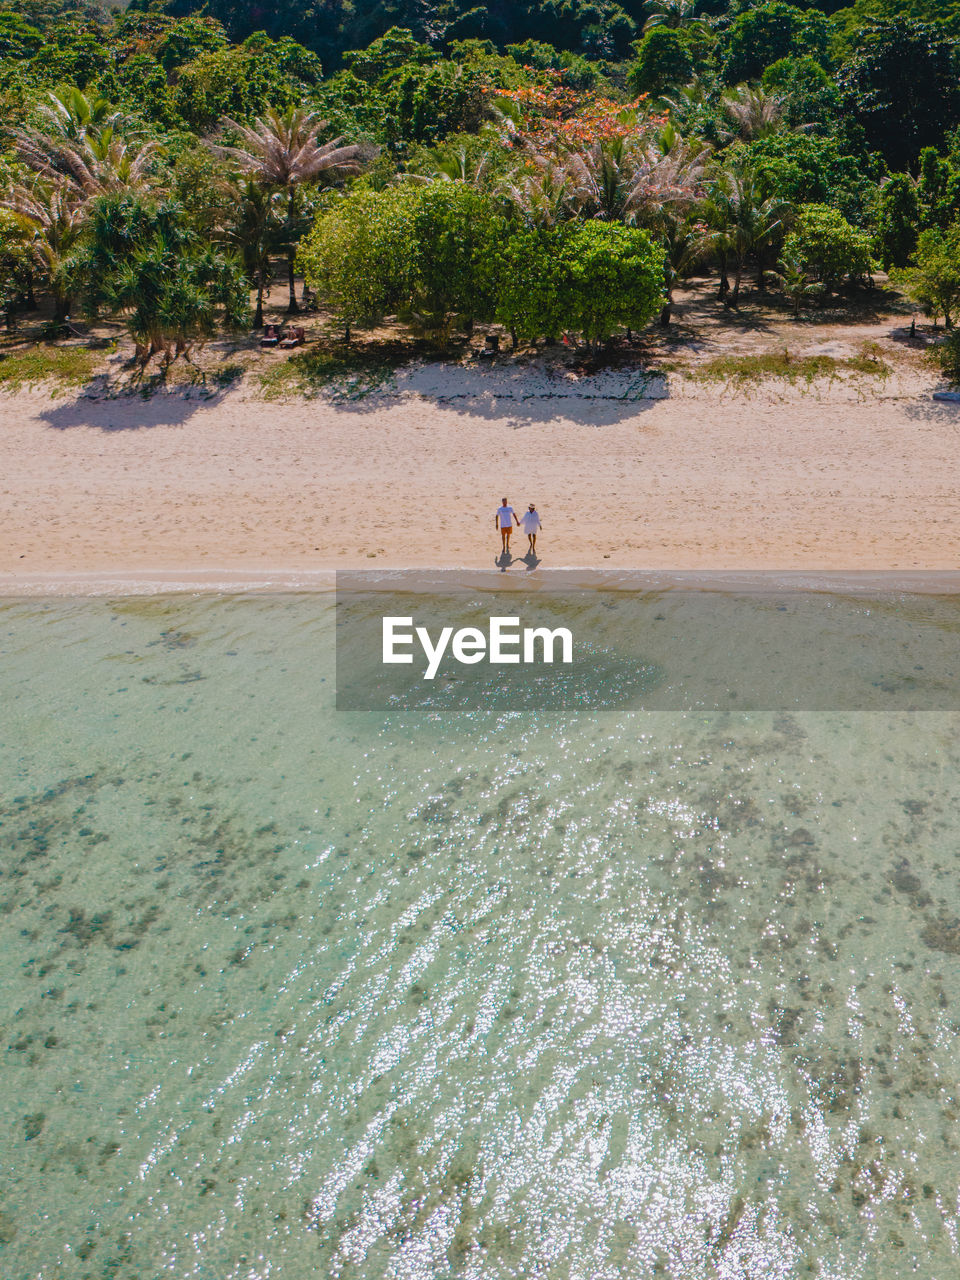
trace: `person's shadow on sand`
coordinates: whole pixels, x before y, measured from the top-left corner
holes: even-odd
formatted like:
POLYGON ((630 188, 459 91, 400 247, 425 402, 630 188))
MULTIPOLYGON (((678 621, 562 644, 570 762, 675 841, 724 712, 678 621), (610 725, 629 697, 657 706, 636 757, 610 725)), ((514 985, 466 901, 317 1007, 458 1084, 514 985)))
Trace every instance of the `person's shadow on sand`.
POLYGON ((513 556, 509 550, 503 550, 495 560, 495 564, 500 568, 501 572, 505 572, 513 562, 513 556))
POLYGON ((528 570, 536 568, 540 563, 540 559, 534 551, 529 550, 522 558, 528 570))

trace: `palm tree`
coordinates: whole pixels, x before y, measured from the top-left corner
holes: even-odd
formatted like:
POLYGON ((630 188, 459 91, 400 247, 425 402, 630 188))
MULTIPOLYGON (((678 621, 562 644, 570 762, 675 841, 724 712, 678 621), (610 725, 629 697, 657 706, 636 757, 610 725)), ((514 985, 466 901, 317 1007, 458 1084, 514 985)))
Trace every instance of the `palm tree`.
POLYGON ((62 322, 70 310, 69 266, 71 255, 77 244, 85 216, 85 202, 65 184, 40 180, 32 188, 19 183, 0 198, 0 206, 11 211, 30 234, 30 247, 34 260, 50 282, 54 300, 54 322, 62 322))
POLYGON ((78 142, 90 132, 108 127, 116 127, 123 119, 121 112, 113 110, 106 99, 88 97, 78 88, 72 85, 59 93, 47 92, 47 103, 39 105, 37 114, 43 122, 45 134, 74 142, 78 142))
POLYGON ((574 202, 583 216, 608 221, 620 220, 625 215, 632 179, 636 149, 629 146, 624 139, 616 137, 605 141, 597 141, 569 150, 562 159, 571 181, 574 202))
POLYGON ((665 250, 665 289, 666 301, 661 311, 660 322, 661 327, 669 326, 672 314, 673 292, 679 283, 688 277, 702 258, 709 243, 706 229, 703 224, 688 215, 673 213, 667 215, 662 224, 660 238, 665 250))
POLYGON ((225 117, 221 120, 221 130, 227 129, 239 136, 242 145, 232 146, 208 141, 207 145, 217 154, 233 162, 241 172, 263 188, 280 192, 286 196, 286 216, 285 235, 287 250, 289 297, 288 312, 295 313, 298 309, 295 292, 294 259, 299 233, 300 191, 304 185, 324 179, 337 179, 360 173, 362 152, 357 144, 342 145, 341 137, 322 144, 317 137, 325 124, 316 112, 293 107, 282 114, 272 110, 249 126, 225 117))
POLYGON ((661 25, 676 29, 686 26, 697 25, 705 25, 704 20, 695 14, 697 0, 648 0, 646 7, 649 13, 643 28, 644 32, 661 25))
POLYGON ((498 194, 509 213, 532 225, 541 226, 553 226, 576 213, 577 199, 570 173, 562 163, 544 156, 530 156, 522 167, 510 174, 499 186, 498 194))
POLYGON ((160 149, 156 141, 125 140, 117 135, 112 124, 102 129, 85 133, 76 139, 68 139, 64 136, 51 136, 31 127, 14 131, 14 145, 19 158, 41 177, 65 184, 87 199, 125 188, 142 187, 160 149))
POLYGON ((734 286, 729 300, 732 306, 737 306, 745 262, 750 254, 756 254, 759 262, 758 281, 762 288, 763 278, 762 253, 783 229, 791 205, 777 197, 763 198, 756 171, 749 165, 740 163, 717 171, 706 205, 706 219, 713 232, 707 239, 721 259, 721 296, 726 302, 725 267, 727 257, 732 257, 734 265, 734 286))
POLYGON ((498 140, 479 152, 462 144, 451 151, 445 148, 435 148, 426 150, 420 163, 420 172, 410 172, 400 175, 405 180, 425 184, 435 181, 459 181, 480 190, 486 183, 494 149, 501 146, 498 140))
POLYGON ((669 123, 644 149, 634 168, 632 183, 626 199, 627 220, 657 229, 665 217, 669 221, 686 214, 704 197, 704 179, 711 152, 708 146, 699 141, 686 142, 669 123))
POLYGON ((813 280, 804 266, 794 259, 785 259, 780 263, 784 271, 770 273, 780 286, 784 295, 792 301, 794 308, 794 317, 798 319, 802 302, 806 298, 821 298, 825 290, 824 284, 813 280))
POLYGON ((780 131, 784 125, 783 117, 786 99, 776 94, 768 93, 761 88, 742 85, 725 94, 722 103, 724 111, 735 127, 741 138, 747 141, 765 137, 780 131))
POLYGON ((225 183, 224 188, 235 216, 223 230, 223 239, 238 250, 248 278, 256 281, 257 292, 253 328, 260 329, 263 324, 263 300, 265 290, 271 279, 270 253, 274 246, 283 220, 283 212, 277 207, 280 195, 261 186, 248 177, 237 183, 225 183))

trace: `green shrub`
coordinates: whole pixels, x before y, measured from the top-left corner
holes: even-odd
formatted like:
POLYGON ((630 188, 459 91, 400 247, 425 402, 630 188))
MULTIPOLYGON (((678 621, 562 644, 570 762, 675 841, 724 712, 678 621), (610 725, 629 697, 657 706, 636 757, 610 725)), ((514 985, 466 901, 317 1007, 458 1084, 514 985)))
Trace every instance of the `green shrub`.
POLYGON ((795 262, 828 290, 835 289, 846 277, 856 282, 869 276, 873 267, 868 236, 856 231, 838 211, 827 205, 808 204, 801 207, 795 226, 786 239, 783 250, 783 259, 795 262))

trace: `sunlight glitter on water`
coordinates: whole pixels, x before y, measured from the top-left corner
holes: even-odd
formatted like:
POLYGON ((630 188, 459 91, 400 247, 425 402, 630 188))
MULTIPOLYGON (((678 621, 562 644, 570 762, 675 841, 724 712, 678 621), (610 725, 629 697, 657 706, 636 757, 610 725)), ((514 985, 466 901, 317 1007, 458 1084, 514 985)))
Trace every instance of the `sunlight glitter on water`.
POLYGON ((242 1277, 611 1277, 943 1277, 956 1271, 960 1061, 953 1015, 960 973, 955 815, 960 792, 956 716, 929 713, 697 715, 635 712, 439 717, 333 713, 329 612, 314 598, 15 604, 0 609, 6 725, 0 744, 4 1089, 0 1124, 2 1274, 12 1277, 242 1277))

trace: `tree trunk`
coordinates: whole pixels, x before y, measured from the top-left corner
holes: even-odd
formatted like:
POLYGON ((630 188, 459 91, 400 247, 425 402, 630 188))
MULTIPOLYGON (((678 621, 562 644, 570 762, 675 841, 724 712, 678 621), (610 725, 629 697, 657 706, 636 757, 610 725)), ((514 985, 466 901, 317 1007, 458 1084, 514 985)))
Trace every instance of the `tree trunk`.
POLYGON ((511 327, 510 332, 512 347, 513 350, 516 350, 518 344, 517 341, 517 334, 515 329, 511 327))
POLYGON ((291 247, 288 253, 288 278, 289 298, 287 312, 289 314, 298 314, 299 308, 296 297, 295 284, 294 261, 295 250, 291 247))
POLYGON ((264 284, 262 272, 258 272, 258 279, 257 296, 255 314, 253 325, 254 329, 261 329, 263 326, 263 304, 264 284))
POLYGON ((666 328, 670 325, 672 313, 672 305, 669 299, 660 312, 659 324, 661 328, 666 328))
POLYGON ((56 324, 63 324, 70 312, 71 308, 71 300, 69 295, 61 293, 58 289, 54 293, 54 311, 53 322, 56 324))
POLYGON ((731 304, 737 308, 742 277, 743 265, 742 260, 738 260, 736 266, 733 290, 732 289, 731 304))
POLYGON ((719 283, 718 298, 721 302, 725 302, 730 286, 727 268, 727 253, 721 251, 719 254, 719 283))

